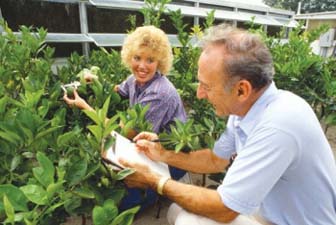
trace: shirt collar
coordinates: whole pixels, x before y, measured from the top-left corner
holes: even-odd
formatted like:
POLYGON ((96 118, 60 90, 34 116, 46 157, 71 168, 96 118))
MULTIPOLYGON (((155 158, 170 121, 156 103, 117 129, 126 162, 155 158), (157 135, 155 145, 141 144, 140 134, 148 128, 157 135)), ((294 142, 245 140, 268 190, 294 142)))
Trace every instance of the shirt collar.
POLYGON ((259 120, 260 116, 262 116, 262 113, 267 106, 276 96, 278 92, 279 91, 273 81, 270 85, 258 99, 252 106, 245 116, 243 117, 237 117, 237 124, 247 136, 250 134, 255 125, 259 120))
POLYGON ((135 88, 137 93, 141 93, 143 91, 149 86, 150 86, 152 82, 162 76, 160 72, 157 71, 151 80, 147 81, 143 86, 139 86, 136 82, 136 79, 134 79, 135 88))

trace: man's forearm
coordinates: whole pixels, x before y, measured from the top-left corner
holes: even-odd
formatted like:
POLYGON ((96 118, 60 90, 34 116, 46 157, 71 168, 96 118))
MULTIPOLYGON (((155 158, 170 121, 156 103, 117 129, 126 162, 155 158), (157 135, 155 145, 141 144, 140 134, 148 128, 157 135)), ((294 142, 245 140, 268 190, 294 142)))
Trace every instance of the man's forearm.
POLYGON ((214 220, 227 223, 231 221, 237 217, 238 213, 230 209, 224 205, 217 191, 208 189, 201 187, 180 183, 176 181, 172 180, 168 180, 165 184, 163 188, 163 194, 173 201, 185 209, 195 214, 207 217, 214 220))
POLYGON ((163 157, 163 161, 168 164, 182 169, 196 173, 214 173, 223 172, 230 161, 222 159, 218 157, 209 149, 205 149, 187 153, 182 152, 176 153, 173 151, 166 151, 163 157))

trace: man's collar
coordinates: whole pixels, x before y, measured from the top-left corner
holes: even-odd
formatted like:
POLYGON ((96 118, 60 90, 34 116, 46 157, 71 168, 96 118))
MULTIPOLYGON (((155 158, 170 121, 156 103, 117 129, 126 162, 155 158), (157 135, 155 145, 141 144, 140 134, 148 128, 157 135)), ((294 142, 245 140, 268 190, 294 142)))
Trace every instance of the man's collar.
POLYGON ((252 106, 245 116, 243 117, 237 117, 238 126, 242 129, 244 133, 248 136, 251 132, 262 113, 264 109, 278 92, 278 90, 273 81, 269 86, 264 92, 257 100, 252 106))

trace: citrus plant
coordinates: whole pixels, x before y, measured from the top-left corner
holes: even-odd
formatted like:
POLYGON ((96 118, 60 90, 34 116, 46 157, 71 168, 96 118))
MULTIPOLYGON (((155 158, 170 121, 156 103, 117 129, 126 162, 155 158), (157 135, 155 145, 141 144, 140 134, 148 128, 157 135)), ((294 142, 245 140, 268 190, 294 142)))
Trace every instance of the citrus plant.
MULTIPOLYGON (((66 66, 57 68, 56 75, 52 70, 54 50, 45 44, 46 30, 42 28, 36 30, 22 26, 19 38, 2 22, 5 32, 0 38, 0 132, 1 160, 0 167, 0 221, 7 224, 59 224, 65 221, 66 217, 73 215, 92 216, 94 224, 131 224, 138 207, 122 212, 118 211, 118 204, 126 192, 121 180, 133 171, 126 170, 116 173, 108 169, 101 161, 101 151, 107 150, 113 141, 108 134, 114 129, 126 135, 132 128, 137 132, 153 129, 144 116, 149 106, 136 105, 132 108, 128 108, 129 102, 113 91, 115 85, 119 84, 129 76, 130 72, 121 62, 120 53, 114 50, 101 49, 92 51, 88 59, 75 53, 69 57, 66 66), (61 85, 79 81, 78 93, 97 111, 90 112, 68 107, 64 102, 61 85), (84 71, 96 74, 97 78, 91 83, 84 82, 82 75, 84 71), (122 121, 123 128, 119 127, 122 121), (30 31, 36 31, 36 35, 30 31)), ((142 10, 147 22, 157 26, 161 25, 163 12, 167 13, 178 32, 179 47, 174 47, 174 67, 169 78, 177 88, 187 109, 189 119, 186 123, 176 122, 169 133, 159 134, 161 138, 166 138, 169 142, 163 143, 167 149, 178 151, 188 151, 207 147, 212 148, 215 141, 225 128, 225 120, 217 117, 209 104, 196 98, 197 82, 197 60, 201 51, 194 43, 195 38, 202 36, 203 29, 211 25, 214 21, 213 12, 209 14, 203 26, 195 26, 188 30, 188 26, 183 23, 183 17, 180 11, 168 12, 163 5, 171 1, 146 0, 146 4, 149 8, 142 10)), ((336 90, 336 61, 332 58, 325 59, 313 54, 308 44, 327 28, 321 28, 315 32, 306 33, 296 28, 290 33, 288 43, 283 43, 276 39, 264 36, 273 54, 276 75, 275 80, 279 88, 290 90, 304 97, 327 124, 336 124, 335 94, 336 90)))

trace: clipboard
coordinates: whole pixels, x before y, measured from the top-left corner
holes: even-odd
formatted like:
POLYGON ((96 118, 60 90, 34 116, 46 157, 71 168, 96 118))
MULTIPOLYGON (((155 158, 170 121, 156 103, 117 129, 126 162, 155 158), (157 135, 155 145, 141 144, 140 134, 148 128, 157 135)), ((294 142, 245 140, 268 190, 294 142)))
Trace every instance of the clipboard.
POLYGON ((111 134, 115 139, 115 143, 105 152, 105 156, 103 156, 103 161, 108 164, 109 164, 116 170, 120 170, 125 167, 119 163, 118 159, 122 158, 131 162, 147 165, 152 171, 166 177, 171 177, 169 170, 168 165, 162 162, 154 161, 150 159, 144 154, 136 150, 135 143, 131 141, 125 137, 115 131, 112 131, 111 134))

